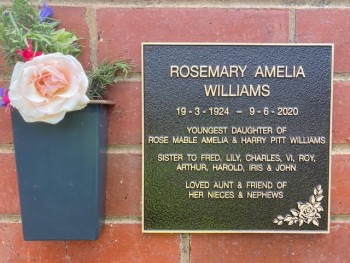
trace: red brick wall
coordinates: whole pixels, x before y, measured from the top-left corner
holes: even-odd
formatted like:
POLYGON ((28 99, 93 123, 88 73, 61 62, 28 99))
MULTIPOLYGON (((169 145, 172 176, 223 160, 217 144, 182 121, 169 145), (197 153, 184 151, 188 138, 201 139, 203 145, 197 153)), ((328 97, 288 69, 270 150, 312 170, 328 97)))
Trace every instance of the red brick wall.
MULTIPOLYGON (((107 57, 130 59, 136 66, 136 71, 131 78, 112 88, 107 98, 116 102, 116 106, 110 110, 106 214, 106 226, 98 241, 25 242, 22 237, 15 165, 9 114, 0 108, 0 262, 163 262, 179 263, 230 262, 350 262, 350 71, 350 5, 345 1, 304 1, 300 5, 288 4, 281 0, 269 1, 230 1, 182 1, 148 1, 148 6, 140 6, 140 1, 129 1, 129 6, 123 1, 50 1, 62 22, 62 27, 72 30, 82 37, 83 53, 80 59, 87 69, 107 57), (142 234, 141 229, 141 76, 140 72, 141 42, 256 42, 335 43, 334 97, 333 104, 333 143, 332 152, 331 231, 329 235, 244 234, 142 234)), ((1 85, 11 76, 3 70, 0 74, 1 85)))

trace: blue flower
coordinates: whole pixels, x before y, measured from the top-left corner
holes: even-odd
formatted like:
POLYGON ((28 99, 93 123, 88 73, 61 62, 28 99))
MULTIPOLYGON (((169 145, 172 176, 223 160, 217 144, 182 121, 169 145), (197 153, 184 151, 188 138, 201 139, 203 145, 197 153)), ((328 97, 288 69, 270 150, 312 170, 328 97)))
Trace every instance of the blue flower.
POLYGON ((42 10, 41 8, 40 13, 40 22, 45 22, 47 18, 51 17, 53 15, 53 11, 52 8, 49 7, 46 3, 45 1, 43 4, 42 10))
POLYGON ((1 88, 0 86, 0 106, 6 107, 10 102, 8 95, 8 90, 4 88, 1 88))

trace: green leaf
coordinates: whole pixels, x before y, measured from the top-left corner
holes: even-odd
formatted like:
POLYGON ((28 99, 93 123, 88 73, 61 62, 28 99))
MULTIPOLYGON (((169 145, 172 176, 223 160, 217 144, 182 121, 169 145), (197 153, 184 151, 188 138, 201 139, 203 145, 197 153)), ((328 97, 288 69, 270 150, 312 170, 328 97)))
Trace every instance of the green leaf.
POLYGON ((89 87, 87 92, 87 96, 91 99, 103 99, 103 97, 106 92, 108 87, 117 83, 120 79, 120 75, 126 77, 131 69, 131 65, 124 61, 116 60, 109 63, 107 61, 103 61, 98 67, 92 70, 89 74, 89 87))

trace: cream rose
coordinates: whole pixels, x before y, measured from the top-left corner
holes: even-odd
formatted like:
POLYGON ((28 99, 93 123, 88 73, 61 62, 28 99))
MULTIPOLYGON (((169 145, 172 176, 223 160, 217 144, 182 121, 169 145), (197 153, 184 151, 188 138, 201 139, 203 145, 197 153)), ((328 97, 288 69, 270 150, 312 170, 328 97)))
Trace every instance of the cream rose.
POLYGON ((88 79, 80 63, 72 56, 56 53, 52 54, 38 56, 27 62, 16 65, 11 82, 9 96, 12 106, 18 110, 26 122, 36 122, 38 121, 56 124, 64 118, 66 112, 83 109, 89 101, 86 93, 88 86, 88 79))

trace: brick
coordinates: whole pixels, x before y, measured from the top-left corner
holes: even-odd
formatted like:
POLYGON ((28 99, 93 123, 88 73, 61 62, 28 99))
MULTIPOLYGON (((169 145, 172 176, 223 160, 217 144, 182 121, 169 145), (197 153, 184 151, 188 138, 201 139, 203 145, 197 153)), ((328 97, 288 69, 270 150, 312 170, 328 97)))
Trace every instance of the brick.
POLYGON ((82 7, 67 7, 53 6, 54 14, 54 18, 61 21, 59 28, 64 28, 68 31, 74 33, 79 39, 78 43, 82 46, 80 55, 77 59, 81 62, 85 69, 90 69, 91 65, 90 60, 89 35, 89 29, 85 19, 85 15, 86 9, 82 7))
POLYGON ((13 142, 12 126, 11 121, 11 115, 10 111, 2 107, 0 107, 0 143, 8 144, 13 142))
POLYGON ((108 123, 109 127, 108 132, 108 144, 141 144, 142 139, 141 104, 141 83, 120 83, 110 89, 106 97, 106 99, 113 101, 115 105, 109 109, 108 123))
POLYGON ((333 128, 332 126, 333 143, 350 143, 350 120, 349 116, 350 110, 350 82, 335 82, 334 86, 333 99, 333 128))
POLYGON ((6 53, 0 48, 0 61, 1 77, 4 78, 9 79, 12 73, 12 67, 8 66, 6 60, 4 58, 6 53))
POLYGON ((350 23, 348 23, 350 14, 350 10, 338 9, 318 9, 312 10, 309 9, 305 10, 297 10, 295 22, 296 26, 296 41, 301 43, 305 42, 310 43, 335 43, 335 72, 350 72, 350 51, 348 43, 348 39, 350 38, 350 23))
POLYGON ((65 258, 65 246, 64 242, 27 242, 23 241, 22 229, 21 224, 14 224, 0 223, 0 262, 7 263, 41 262, 45 263, 54 262, 64 262, 65 258))
POLYGON ((260 9, 190 9, 186 8, 176 9, 157 8, 137 9, 104 8, 97 11, 97 25, 100 38, 98 45, 98 57, 99 61, 106 57, 110 57, 113 53, 113 57, 131 59, 135 64, 138 69, 140 66, 141 42, 288 42, 288 10, 260 9))
POLYGON ((71 256, 73 262, 87 262, 95 263, 97 257, 102 262, 136 262, 134 263, 149 262, 151 263, 156 262, 168 263, 179 262, 180 254, 180 249, 179 238, 177 235, 165 234, 141 234, 141 225, 110 225, 105 228, 104 232, 98 243, 90 242, 77 243, 77 242, 68 244, 68 253, 75 256, 71 256))
POLYGON ((5 57, 5 53, 1 48, 0 51, 0 65, 2 73, 3 75, 3 69, 6 65, 6 62, 4 58, 5 57))
POLYGON ((331 214, 350 214, 350 195, 349 197, 350 189, 349 179, 350 169, 350 155, 336 155, 332 157, 332 179, 331 202, 331 214))
POLYGON ((141 224, 111 225, 106 225, 101 237, 96 241, 51 241, 47 242, 43 241, 29 242, 23 241, 22 233, 20 224, 12 224, 0 223, 0 262, 8 263, 41 262, 45 263, 58 262, 82 262, 86 263, 107 262, 120 263, 124 262, 143 263, 151 263, 155 262, 170 263, 179 262, 180 254, 180 241, 178 235, 164 234, 141 234, 141 224))
POLYGON ((350 254, 350 250, 348 248, 350 244, 350 223, 333 223, 331 226, 331 233, 328 235, 299 235, 277 234, 236 234, 232 235, 224 234, 211 234, 193 235, 191 241, 191 263, 199 263, 219 262, 224 263, 235 262, 252 262, 257 263, 262 262, 307 262, 311 263, 315 262, 334 262, 343 263, 348 262, 350 254))
POLYGON ((0 162, 1 166, 0 173, 0 201, 1 199, 0 206, 0 214, 20 214, 19 202, 18 187, 17 181, 16 170, 15 159, 14 154, 6 154, 0 153, 0 162))
POLYGON ((107 178, 106 201, 106 214, 109 215, 120 215, 118 216, 132 215, 141 216, 141 194, 142 190, 141 181, 141 171, 142 161, 140 155, 130 154, 109 154, 107 164, 107 178))

